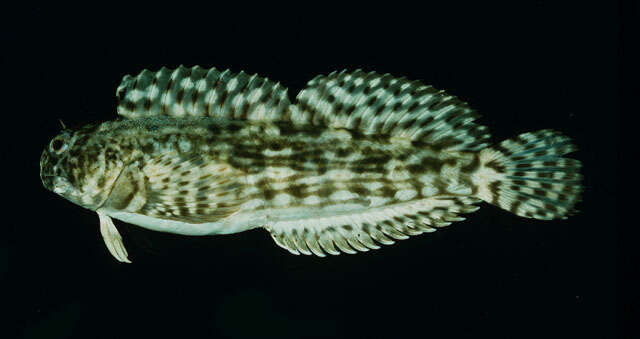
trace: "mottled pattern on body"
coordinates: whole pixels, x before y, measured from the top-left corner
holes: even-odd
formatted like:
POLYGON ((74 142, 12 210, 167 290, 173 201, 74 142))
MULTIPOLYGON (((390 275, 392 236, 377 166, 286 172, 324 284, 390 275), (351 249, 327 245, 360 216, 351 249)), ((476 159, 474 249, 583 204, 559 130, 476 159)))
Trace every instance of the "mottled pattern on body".
POLYGON ((240 201, 252 201, 256 209, 277 209, 303 205, 314 208, 329 209, 335 205, 354 204, 364 208, 449 194, 468 195, 476 190, 470 179, 470 174, 477 169, 477 155, 458 152, 444 153, 426 148, 417 149, 409 143, 403 146, 393 145, 388 139, 361 135, 353 136, 348 130, 296 131, 287 122, 278 124, 194 118, 178 120, 163 116, 159 118, 107 122, 95 128, 78 131, 75 135, 76 143, 86 143, 86 149, 80 148, 58 167, 63 171, 68 168, 75 182, 82 180, 80 173, 91 174, 83 180, 96 183, 96 189, 105 188, 113 171, 104 170, 113 166, 119 169, 128 164, 117 180, 125 185, 112 192, 107 207, 166 218, 211 221, 227 214, 240 201), (103 157, 105 166, 97 165, 103 157), (107 148, 94 147, 109 143, 107 148))
POLYGON ((64 130, 50 142, 41 159, 41 178, 45 187, 77 204, 99 213, 101 230, 109 251, 120 261, 129 262, 121 238, 110 217, 159 231, 195 235, 235 233, 262 226, 269 231, 277 244, 295 254, 334 254, 365 251, 465 219, 459 215, 477 210, 481 199, 521 216, 539 219, 564 218, 572 213, 581 193, 579 161, 561 157, 575 149, 568 138, 552 130, 527 133, 488 148, 489 135, 485 127, 476 123, 477 113, 460 99, 418 82, 370 72, 342 72, 314 78, 291 104, 284 86, 258 76, 213 69, 179 67, 125 77, 117 91, 119 120, 90 125, 74 131, 64 130))

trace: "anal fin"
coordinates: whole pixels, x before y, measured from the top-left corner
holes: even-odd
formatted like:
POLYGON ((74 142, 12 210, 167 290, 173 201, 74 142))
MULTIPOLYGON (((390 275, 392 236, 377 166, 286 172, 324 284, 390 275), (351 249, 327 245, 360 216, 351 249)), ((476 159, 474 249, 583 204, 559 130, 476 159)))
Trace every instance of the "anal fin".
POLYGON ((455 221, 465 220, 459 214, 472 212, 480 208, 472 204, 481 200, 470 197, 444 197, 440 196, 404 203, 381 207, 355 213, 314 218, 276 221, 265 227, 278 245, 293 254, 315 255, 323 257, 328 253, 336 256, 342 252, 352 254, 380 248, 379 244, 391 245, 397 240, 406 239, 410 236, 434 231, 439 227, 447 226, 455 221))

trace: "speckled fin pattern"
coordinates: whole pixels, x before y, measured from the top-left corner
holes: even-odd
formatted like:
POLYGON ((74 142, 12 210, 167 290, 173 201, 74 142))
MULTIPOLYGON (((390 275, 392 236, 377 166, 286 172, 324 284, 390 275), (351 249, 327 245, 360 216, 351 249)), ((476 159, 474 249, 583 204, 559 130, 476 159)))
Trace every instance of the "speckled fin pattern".
POLYGON ((229 70, 205 69, 198 66, 190 68, 182 66, 174 70, 164 67, 156 72, 145 70, 136 76, 126 75, 117 88, 118 114, 128 118, 137 118, 156 115, 167 115, 175 118, 186 117, 207 117, 259 121, 291 121, 295 126, 312 125, 337 129, 343 128, 368 135, 386 135, 409 140, 417 144, 426 144, 453 151, 460 150, 474 151, 486 147, 490 136, 485 127, 474 122, 480 116, 460 99, 422 83, 375 72, 366 73, 360 70, 350 73, 345 70, 315 77, 297 96, 295 104, 291 106, 286 88, 266 78, 241 72, 235 74, 229 70))
POLYGON ((479 115, 464 102, 456 97, 419 82, 376 73, 358 70, 351 73, 346 71, 334 72, 327 76, 319 76, 310 81, 305 89, 298 94, 295 107, 291 111, 291 118, 297 125, 309 122, 313 124, 352 130, 368 135, 388 135, 393 138, 406 139, 417 145, 424 144, 450 151, 474 151, 486 147, 489 136, 486 127, 474 123, 479 115))
POLYGON ((581 163, 577 160, 563 157, 564 155, 575 151, 576 147, 569 138, 554 130, 542 130, 521 134, 515 138, 506 140, 492 147, 482 150, 479 154, 479 159, 482 166, 477 175, 482 177, 483 182, 477 195, 482 199, 522 217, 533 218, 542 220, 565 219, 569 216, 576 213, 575 206, 581 199, 582 187, 581 163))
POLYGON ((220 71, 215 68, 205 69, 198 66, 190 68, 181 66, 174 70, 164 67, 155 72, 145 70, 135 76, 127 75, 123 78, 115 93, 118 99, 118 114, 127 118, 138 118, 159 115, 166 115, 174 118, 191 117, 208 117, 230 119, 262 121, 270 121, 279 120, 289 108, 290 104, 286 88, 266 78, 255 75, 249 75, 243 72, 234 73, 229 70, 220 71))

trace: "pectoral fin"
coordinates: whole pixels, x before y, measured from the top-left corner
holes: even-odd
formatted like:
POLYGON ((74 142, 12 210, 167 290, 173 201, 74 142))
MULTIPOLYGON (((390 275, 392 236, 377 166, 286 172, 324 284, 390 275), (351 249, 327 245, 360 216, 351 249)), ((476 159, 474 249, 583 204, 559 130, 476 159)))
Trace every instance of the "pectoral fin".
POLYGON ((121 235, 120 235, 111 218, 99 210, 97 211, 100 221, 100 230, 108 250, 118 261, 122 262, 131 263, 131 262, 128 258, 128 254, 123 244, 121 235))
POLYGON ((174 153, 169 153, 157 157, 150 161, 143 167, 142 172, 148 179, 146 190, 146 203, 136 213, 156 218, 179 221, 194 224, 215 222, 238 211, 247 198, 244 194, 246 175, 224 162, 220 162, 205 155, 200 155, 189 158, 182 157, 174 153))

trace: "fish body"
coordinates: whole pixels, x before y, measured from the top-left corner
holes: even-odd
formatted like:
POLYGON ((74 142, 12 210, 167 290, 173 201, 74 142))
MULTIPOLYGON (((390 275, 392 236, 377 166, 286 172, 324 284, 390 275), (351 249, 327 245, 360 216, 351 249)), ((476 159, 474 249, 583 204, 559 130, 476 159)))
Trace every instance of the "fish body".
POLYGON ((581 191, 578 161, 560 157, 574 149, 568 138, 550 130, 524 134, 489 148, 486 127, 475 124, 476 112, 456 98, 422 84, 375 73, 335 73, 312 80, 291 105, 284 88, 264 78, 210 69, 181 67, 175 70, 145 71, 135 77, 126 76, 117 91, 121 119, 61 132, 43 153, 41 161, 41 178, 45 187, 75 203, 98 213, 107 247, 118 260, 128 262, 126 251, 111 217, 157 231, 191 235, 229 234, 264 226, 279 245, 295 254, 356 253, 429 231, 464 219, 460 214, 476 211, 482 199, 522 216, 541 219, 563 218, 571 213, 581 191))

